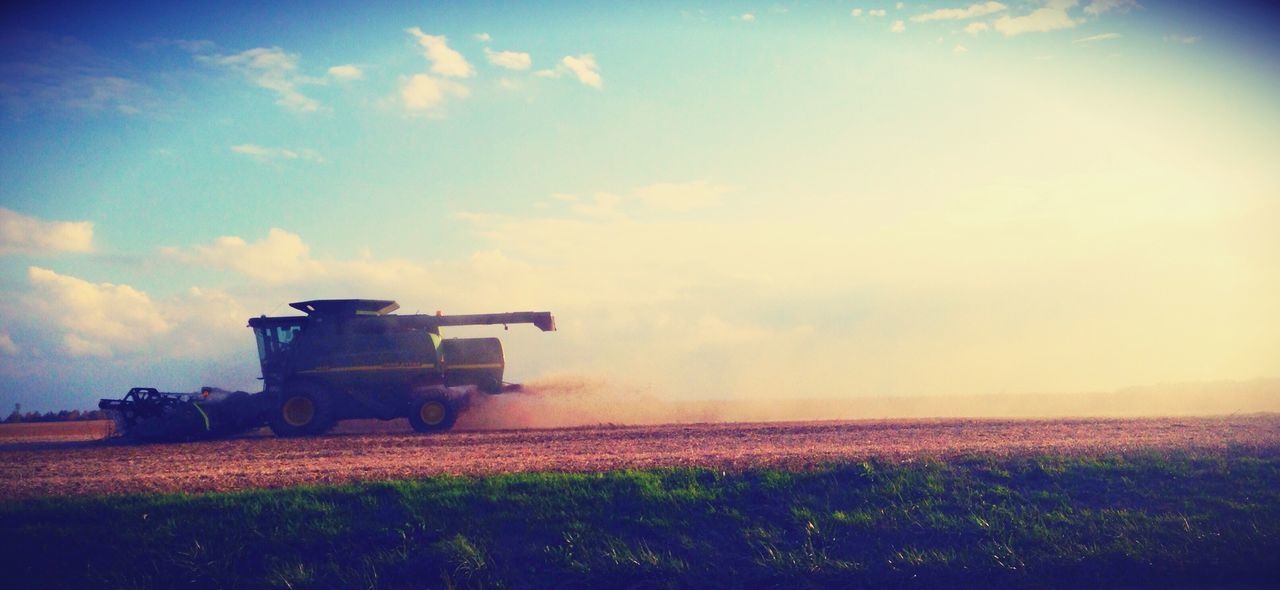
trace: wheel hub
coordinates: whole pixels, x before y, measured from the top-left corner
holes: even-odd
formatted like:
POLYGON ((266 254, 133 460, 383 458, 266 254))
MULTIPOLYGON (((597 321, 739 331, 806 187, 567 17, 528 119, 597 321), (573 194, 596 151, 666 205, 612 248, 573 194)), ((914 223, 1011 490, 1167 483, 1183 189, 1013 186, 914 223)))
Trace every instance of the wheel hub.
POLYGON ((289 398, 282 408, 282 416, 285 422, 292 426, 299 427, 307 425, 313 419, 315 412, 314 403, 310 399, 300 396, 289 398))
POLYGON ((419 416, 423 423, 430 425, 438 425, 444 420, 446 413, 446 409, 443 403, 438 401, 427 401, 420 406, 419 416))

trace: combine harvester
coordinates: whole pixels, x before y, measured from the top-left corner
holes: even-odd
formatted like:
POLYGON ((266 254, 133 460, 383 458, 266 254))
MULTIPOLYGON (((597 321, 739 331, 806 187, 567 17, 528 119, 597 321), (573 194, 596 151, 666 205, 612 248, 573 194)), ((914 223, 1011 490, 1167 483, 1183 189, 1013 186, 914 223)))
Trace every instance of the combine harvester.
POLYGON ((343 299, 306 301, 289 304, 306 316, 260 317, 248 319, 257 341, 264 390, 258 393, 234 392, 204 386, 199 393, 169 393, 150 388, 133 388, 121 399, 102 399, 99 408, 113 411, 125 435, 139 440, 186 440, 226 436, 268 425, 278 437, 313 436, 327 431, 339 420, 358 418, 394 419, 405 416, 417 432, 448 431, 476 391, 494 395, 520 389, 503 381, 505 363, 501 343, 497 338, 441 338, 441 326, 532 324, 544 331, 555 331, 554 317, 548 311, 461 315, 394 315, 400 305, 390 300, 343 299))

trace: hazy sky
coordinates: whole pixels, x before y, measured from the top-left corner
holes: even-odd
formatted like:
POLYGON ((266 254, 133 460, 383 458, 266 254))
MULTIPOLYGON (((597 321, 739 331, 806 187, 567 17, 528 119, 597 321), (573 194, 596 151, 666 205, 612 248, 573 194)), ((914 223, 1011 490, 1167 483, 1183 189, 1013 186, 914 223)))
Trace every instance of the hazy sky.
POLYGON ((0 410, 85 407, 137 384, 187 391, 205 384, 252 389, 259 374, 247 316, 287 313, 289 301, 329 297, 392 298, 408 312, 553 311, 561 331, 547 335, 525 325, 503 333, 513 380, 557 373, 592 375, 673 399, 913 395, 1089 391, 1155 383, 1280 377, 1280 18, 1267 4, 1012 0, 1005 2, 876 2, 378 3, 373 8, 309 2, 260 5, 44 6, 4 15, 0 35, 0 410))

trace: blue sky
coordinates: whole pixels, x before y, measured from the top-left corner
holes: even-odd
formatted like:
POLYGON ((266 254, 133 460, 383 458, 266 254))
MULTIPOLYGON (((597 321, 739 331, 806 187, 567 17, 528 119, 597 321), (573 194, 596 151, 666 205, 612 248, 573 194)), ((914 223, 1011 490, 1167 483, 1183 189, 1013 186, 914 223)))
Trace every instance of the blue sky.
POLYGON ((82 407, 134 385, 252 387, 257 376, 246 316, 284 312, 288 301, 332 296, 398 299, 407 311, 552 310, 562 322, 556 335, 514 328, 505 334, 513 378, 586 373, 673 398, 758 398, 796 390, 825 397, 1097 390, 1164 382, 1276 377, 1280 244, 1273 227, 1280 211, 1280 79, 1274 35, 1277 12, 1260 3, 1042 2, 592 3, 409 3, 356 8, 323 3, 36 7, 4 15, 0 62, 0 403, 39 409, 82 407))

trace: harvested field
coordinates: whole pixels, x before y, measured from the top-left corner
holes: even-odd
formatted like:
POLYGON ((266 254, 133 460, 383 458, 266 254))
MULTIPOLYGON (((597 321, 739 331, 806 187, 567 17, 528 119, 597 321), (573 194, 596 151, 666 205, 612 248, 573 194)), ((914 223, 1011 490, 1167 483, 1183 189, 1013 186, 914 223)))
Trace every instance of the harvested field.
POLYGON ((82 421, 0 424, 0 448, 15 444, 40 443, 54 443, 101 440, 112 432, 113 422, 108 420, 87 420, 82 421))
POLYGON ((731 423, 616 427, 609 426, 513 431, 456 431, 439 435, 417 435, 401 423, 374 424, 379 432, 356 432, 361 424, 347 424, 337 433, 310 439, 280 439, 257 435, 225 440, 175 444, 135 445, 118 442, 6 444, 0 447, 0 500, 51 495, 113 494, 139 492, 193 492, 409 478, 440 474, 476 475, 528 471, 586 471, 673 466, 699 466, 732 470, 751 467, 803 468, 831 462, 876 458, 891 460, 980 454, 1003 456, 1042 453, 1077 455, 1180 449, 1228 453, 1238 450, 1280 452, 1280 416, 1270 414, 1239 417, 1132 419, 977 420, 892 420, 784 423, 731 423))

